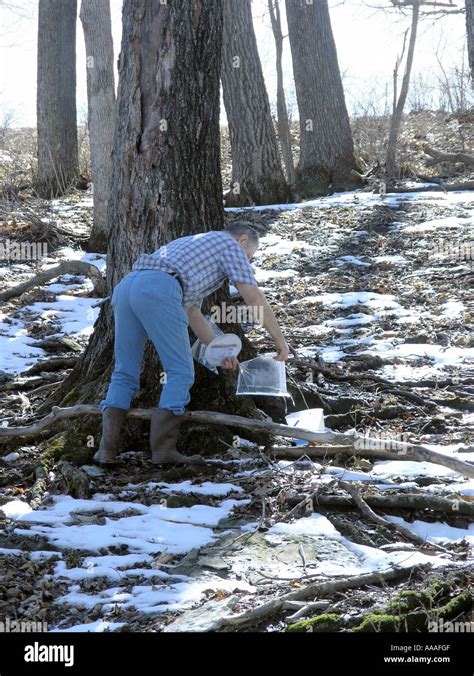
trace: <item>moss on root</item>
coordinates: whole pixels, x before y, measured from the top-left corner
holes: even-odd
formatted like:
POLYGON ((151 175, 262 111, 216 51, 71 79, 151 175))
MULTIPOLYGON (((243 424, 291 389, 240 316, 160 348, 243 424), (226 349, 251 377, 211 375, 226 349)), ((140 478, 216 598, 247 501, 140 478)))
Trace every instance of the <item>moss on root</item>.
POLYGON ((325 632, 338 631, 340 628, 342 620, 340 616, 336 614, 322 614, 311 618, 297 622, 286 627, 285 632, 325 632))
POLYGON ((74 465, 79 466, 91 462, 93 454, 97 450, 100 438, 100 420, 94 417, 87 417, 78 419, 72 422, 65 431, 59 433, 49 439, 46 443, 46 447, 42 454, 41 463, 44 467, 49 467, 55 464, 61 460, 67 461, 74 465))
POLYGON ((378 611, 366 614, 358 626, 351 630, 355 632, 388 631, 426 631, 429 621, 440 619, 448 620, 454 618, 471 609, 472 605, 472 594, 466 589, 449 599, 449 595, 455 584, 461 581, 459 577, 455 575, 448 579, 434 577, 425 589, 419 590, 405 590, 396 595, 388 605, 378 611))
POLYGON ((461 572, 449 575, 445 578, 434 576, 422 589, 402 591, 396 594, 389 603, 363 615, 359 618, 346 621, 341 615, 326 613, 317 615, 294 623, 286 627, 285 632, 327 632, 344 630, 356 633, 373 632, 426 632, 430 622, 441 620, 451 620, 461 616, 472 608, 472 595, 468 589, 458 591, 452 598, 453 590, 466 585, 468 578, 461 572))
POLYGON ((364 616, 362 622, 351 631, 355 632, 380 632, 421 631, 425 628, 427 617, 426 612, 411 612, 404 615, 394 615, 379 613, 369 613, 364 616))

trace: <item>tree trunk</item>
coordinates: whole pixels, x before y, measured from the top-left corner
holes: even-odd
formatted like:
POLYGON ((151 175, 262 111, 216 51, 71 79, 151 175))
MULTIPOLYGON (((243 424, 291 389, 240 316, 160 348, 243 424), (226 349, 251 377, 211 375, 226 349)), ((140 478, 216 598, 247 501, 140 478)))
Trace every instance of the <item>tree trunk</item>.
POLYGON ((468 57, 471 74, 471 84, 474 88, 474 0, 465 0, 466 18, 467 42, 468 53, 468 57))
POLYGON ((393 113, 389 135, 386 158, 386 173, 387 181, 390 182, 397 177, 398 173, 396 158, 397 144, 405 105, 408 93, 411 73, 413 63, 417 32, 420 4, 419 0, 413 0, 411 29, 404 75, 399 97, 393 113))
POLYGON ((222 75, 223 95, 230 135, 232 163, 232 183, 227 203, 234 206, 288 202, 289 193, 283 172, 274 128, 253 27, 250 0, 223 0, 224 25, 222 75))
POLYGON ((276 55, 277 87, 277 105, 278 133, 287 179, 290 186, 295 182, 295 172, 292 153, 291 137, 284 88, 282 63, 283 43, 283 38, 280 13, 279 0, 268 0, 268 5, 275 43, 276 55))
POLYGON ((353 170, 360 171, 355 159, 352 135, 338 63, 336 47, 332 31, 327 0, 318 0, 310 4, 303 0, 286 0, 287 18, 300 123, 300 156, 297 168, 297 189, 301 196, 324 194, 333 191, 350 189, 361 185, 361 179, 353 170))
MULTIPOLYGON (((110 231, 107 260, 107 286, 110 293, 141 253, 153 251, 170 240, 189 234, 221 229, 223 225, 223 213, 219 139, 219 87, 222 17, 220 0, 188 0, 184 3, 163 4, 146 0, 124 0, 122 49, 119 60, 119 77, 111 191, 108 212, 110 231)), ((84 356, 60 388, 47 403, 96 403, 105 396, 113 365, 113 319, 110 304, 106 304, 102 309, 84 356)), ((234 397, 231 380, 197 367, 190 408, 209 408, 209 402, 218 410, 239 410, 251 416, 251 406, 245 397, 234 397), (240 400, 241 407, 231 404, 240 400)), ((145 353, 140 390, 132 406, 155 406, 161 389, 159 363, 150 344, 145 353)), ((189 430, 182 431, 201 448, 226 435, 217 427, 214 437, 207 429, 200 435, 189 430)), ((131 420, 127 428, 136 448, 143 430, 131 420)), ((89 435, 92 423, 88 421, 88 428, 75 433, 75 444, 89 435)), ((223 330, 232 330, 234 326, 228 325, 223 330)))
POLYGON ((111 27, 110 0, 82 0, 80 14, 84 35, 86 51, 88 106, 88 122, 93 189, 94 211, 92 232, 88 244, 90 250, 103 252, 107 251, 107 207, 110 191, 115 110, 115 95, 113 61, 113 45, 111 27))
POLYGON ((77 0, 39 0, 38 18, 37 84, 38 184, 37 188, 40 195, 47 198, 63 194, 77 178, 78 168, 77 122, 76 113, 76 78, 75 45, 77 0))

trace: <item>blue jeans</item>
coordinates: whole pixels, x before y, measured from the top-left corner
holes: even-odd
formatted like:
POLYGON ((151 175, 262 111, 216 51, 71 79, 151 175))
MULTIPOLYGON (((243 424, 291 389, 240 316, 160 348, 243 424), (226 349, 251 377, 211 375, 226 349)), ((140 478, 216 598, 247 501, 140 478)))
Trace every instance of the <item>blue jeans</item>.
POLYGON ((105 400, 100 403, 101 408, 114 407, 128 410, 133 397, 138 392, 142 359, 146 340, 150 337, 159 356, 165 372, 164 384, 159 403, 159 408, 166 408, 176 414, 181 414, 190 399, 189 391, 194 381, 194 367, 188 332, 188 321, 186 313, 182 306, 182 290, 178 280, 160 270, 141 270, 129 272, 115 288, 112 297, 112 302, 115 318, 115 367, 105 400))

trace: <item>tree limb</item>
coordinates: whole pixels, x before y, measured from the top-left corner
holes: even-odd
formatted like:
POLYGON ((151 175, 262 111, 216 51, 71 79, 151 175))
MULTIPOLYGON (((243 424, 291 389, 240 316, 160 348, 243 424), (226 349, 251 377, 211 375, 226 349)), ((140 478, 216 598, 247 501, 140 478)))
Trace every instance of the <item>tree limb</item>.
MULTIPOLYGON (((361 447, 364 451, 367 447, 375 450, 384 451, 396 451, 396 459, 401 460, 414 460, 428 462, 448 467, 466 477, 474 478, 474 464, 461 461, 453 457, 433 451, 420 445, 408 443, 390 439, 379 439, 366 437, 354 431, 348 434, 335 433, 329 430, 318 433, 265 420, 250 419, 239 416, 210 411, 188 411, 183 414, 183 421, 222 425, 230 427, 264 431, 273 434, 291 438, 298 438, 311 442, 346 445, 352 441, 356 449, 361 447)), ((44 430, 52 426, 55 422, 88 415, 101 415, 102 411, 98 405, 79 404, 68 408, 53 407, 52 412, 31 425, 19 427, 0 427, 0 440, 19 436, 24 437, 34 437, 44 430)), ((128 415, 133 418, 150 419, 152 414, 152 409, 130 409, 128 415)))
POLYGON ((88 276, 94 286, 94 290, 97 295, 103 296, 105 292, 105 281, 97 267, 91 264, 81 261, 69 261, 63 261, 56 266, 40 272, 30 279, 21 284, 6 290, 0 293, 0 301, 6 301, 12 298, 19 296, 31 288, 42 285, 47 282, 55 278, 66 274, 81 275, 88 276))

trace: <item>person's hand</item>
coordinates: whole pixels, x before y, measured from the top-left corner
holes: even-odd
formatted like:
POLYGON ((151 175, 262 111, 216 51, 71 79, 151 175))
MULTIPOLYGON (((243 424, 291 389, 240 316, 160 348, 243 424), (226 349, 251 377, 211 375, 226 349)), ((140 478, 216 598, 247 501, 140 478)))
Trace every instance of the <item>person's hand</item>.
POLYGON ((289 347, 285 340, 275 342, 275 348, 278 355, 273 358, 278 361, 286 361, 289 356, 289 347))
POLYGON ((239 363, 236 357, 229 357, 224 360, 221 365, 221 368, 229 370, 234 370, 239 368, 239 363))

